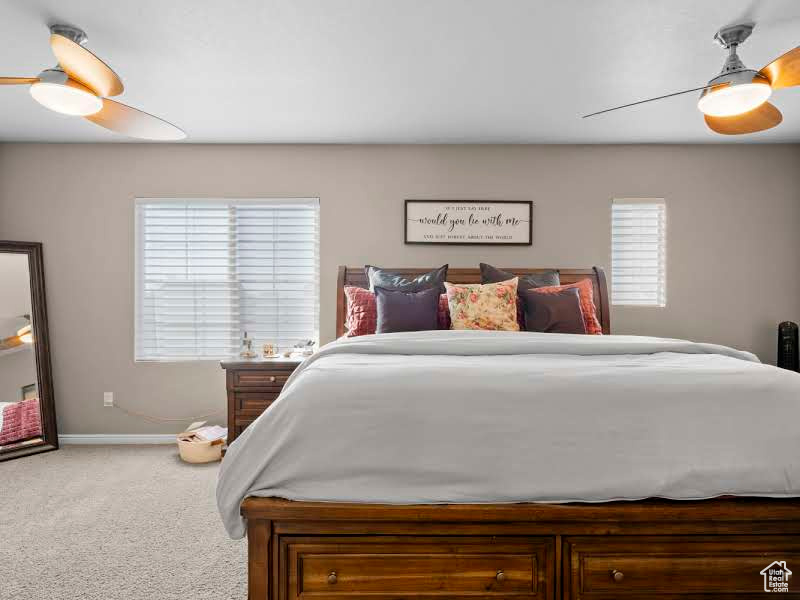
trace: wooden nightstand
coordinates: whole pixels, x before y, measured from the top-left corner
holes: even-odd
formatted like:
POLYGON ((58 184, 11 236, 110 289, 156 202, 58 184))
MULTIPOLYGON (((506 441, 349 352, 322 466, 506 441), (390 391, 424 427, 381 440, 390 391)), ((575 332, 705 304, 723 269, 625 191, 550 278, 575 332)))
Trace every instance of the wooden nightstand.
POLYGON ((226 370, 226 382, 228 405, 228 436, 227 443, 231 444, 241 432, 261 414, 278 396, 291 373, 302 363, 303 358, 278 358, 274 359, 238 359, 220 362, 221 367, 226 370))

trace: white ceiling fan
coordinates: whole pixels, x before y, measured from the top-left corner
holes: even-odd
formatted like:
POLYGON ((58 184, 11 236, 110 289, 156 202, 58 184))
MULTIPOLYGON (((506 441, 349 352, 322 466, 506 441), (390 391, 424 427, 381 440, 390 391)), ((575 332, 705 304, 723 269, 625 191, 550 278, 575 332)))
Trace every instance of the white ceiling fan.
POLYGON ((737 54, 737 48, 752 34, 755 24, 749 22, 723 27, 713 37, 729 54, 720 73, 703 86, 619 106, 584 115, 586 118, 645 103, 693 92, 701 92, 697 108, 704 114, 705 122, 710 129, 720 134, 733 135, 752 133, 774 127, 782 121, 782 114, 774 105, 767 101, 774 90, 800 85, 800 47, 796 47, 771 62, 759 71, 747 68, 737 54))
POLYGON ((186 132, 163 119, 108 98, 120 95, 124 89, 122 82, 113 70, 84 46, 88 38, 84 31, 76 27, 57 24, 50 26, 50 46, 59 64, 43 71, 37 77, 0 77, 0 85, 30 85, 30 93, 35 100, 44 106, 59 113, 82 117, 102 127, 127 136, 151 140, 170 141, 185 139, 186 132))

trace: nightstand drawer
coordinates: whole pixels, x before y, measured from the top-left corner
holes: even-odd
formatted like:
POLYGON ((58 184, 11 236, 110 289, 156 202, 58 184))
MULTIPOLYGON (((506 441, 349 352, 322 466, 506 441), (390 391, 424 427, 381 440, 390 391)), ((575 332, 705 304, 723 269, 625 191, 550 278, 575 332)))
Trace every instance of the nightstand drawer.
POLYGON ((241 370, 234 373, 234 387, 239 388, 258 388, 273 389, 279 392, 282 388, 293 371, 291 370, 241 370))
POLYGON ((237 413, 242 414, 249 413, 255 411, 255 416, 259 415, 270 406, 279 395, 280 391, 270 392, 247 392, 235 391, 234 396, 237 413))

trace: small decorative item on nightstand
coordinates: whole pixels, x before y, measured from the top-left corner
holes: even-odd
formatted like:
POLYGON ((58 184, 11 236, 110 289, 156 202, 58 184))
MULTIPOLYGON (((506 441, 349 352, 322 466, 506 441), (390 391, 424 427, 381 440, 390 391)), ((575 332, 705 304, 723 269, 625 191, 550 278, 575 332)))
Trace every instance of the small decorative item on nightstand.
POLYGON ((302 363, 303 358, 277 358, 221 361, 221 366, 226 372, 226 383, 228 403, 228 434, 227 441, 229 446, 242 431, 277 399, 290 374, 302 363))
POLYGON ((246 330, 242 339, 241 345, 240 358, 256 358, 256 353, 252 351, 253 344, 253 339, 249 338, 246 330))
POLYGON ((293 351, 303 357, 307 357, 312 355, 315 343, 313 340, 299 340, 294 346, 293 351))

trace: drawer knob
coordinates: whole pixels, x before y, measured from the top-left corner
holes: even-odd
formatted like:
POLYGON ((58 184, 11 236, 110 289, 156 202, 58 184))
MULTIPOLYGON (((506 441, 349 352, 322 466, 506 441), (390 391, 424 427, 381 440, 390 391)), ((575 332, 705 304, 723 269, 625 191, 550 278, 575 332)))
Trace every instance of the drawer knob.
POLYGON ((269 379, 270 382, 274 383, 276 381, 276 377, 274 376, 270 376, 269 379))
POLYGON ((336 584, 338 579, 336 571, 331 571, 327 578, 328 584, 332 584, 330 585, 336 584))
POLYGON ((506 580, 506 576, 503 570, 498 570, 496 576, 496 581, 500 583, 502 583, 506 580))
POLYGON ((612 578, 615 583, 621 583, 624 579, 624 573, 618 570, 614 569, 611 573, 612 578))

